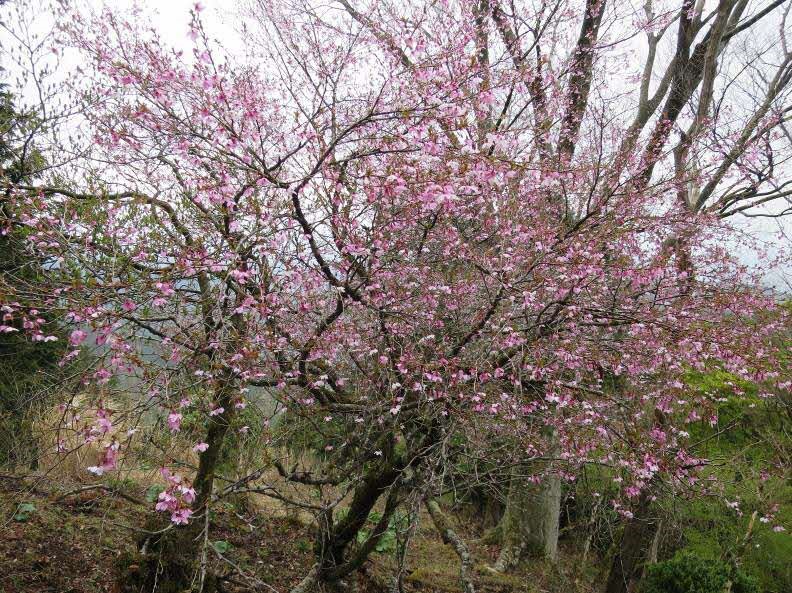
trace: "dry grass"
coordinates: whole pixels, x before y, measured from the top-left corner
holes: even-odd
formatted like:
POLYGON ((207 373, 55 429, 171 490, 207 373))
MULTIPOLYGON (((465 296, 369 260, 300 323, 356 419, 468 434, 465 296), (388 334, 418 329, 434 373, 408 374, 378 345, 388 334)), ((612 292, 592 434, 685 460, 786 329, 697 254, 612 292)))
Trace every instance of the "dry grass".
MULTIPOLYGON (((149 503, 138 505, 113 495, 112 489, 143 501, 147 487, 162 481, 157 471, 165 452, 144 447, 144 430, 130 438, 127 433, 138 424, 113 416, 113 430, 104 436, 120 440, 129 451, 119 469, 99 478, 85 469, 97 464, 102 454, 102 443, 85 443, 82 431, 97 419, 88 412, 64 428, 62 411, 55 409, 41 416, 34 427, 43 451, 35 480, 19 488, 0 505, 0 520, 7 534, 0 551, 0 564, 12 562, 15 567, 0 579, 0 591, 95 593, 113 593, 114 566, 123 555, 133 553, 137 527, 150 519, 154 511, 149 503), (38 509, 28 522, 13 521, 15 504, 32 501, 38 509), (100 483, 112 485, 111 491, 80 491, 81 486, 100 483), (57 441, 64 440, 69 454, 56 453, 57 441), (57 537, 47 535, 59 530, 57 537), (67 559, 62 550, 70 550, 67 559)), ((212 529, 212 539, 228 541, 232 546, 229 558, 248 573, 284 592, 309 569, 315 521, 310 512, 293 508, 272 497, 251 493, 227 498, 215 504, 217 512, 212 529)), ((512 574, 495 573, 489 569, 497 557, 497 546, 485 544, 468 522, 456 526, 469 544, 475 560, 475 580, 478 593, 591 593, 601 576, 593 563, 582 566, 576 550, 563 548, 560 562, 556 566, 540 561, 528 561, 512 574)), ((406 592, 453 593, 460 591, 459 560, 451 547, 443 544, 429 519, 421 514, 420 523, 407 554, 404 581, 406 592)), ((288 469, 296 462, 302 470, 321 469, 313 456, 262 448, 244 452, 244 465, 225 478, 233 480, 254 469, 265 467, 275 455, 288 469)), ((360 577, 361 591, 383 593, 390 589, 397 564, 391 554, 373 554, 360 577)), ((276 487, 291 499, 315 503, 316 490, 288 483, 270 466, 255 483, 276 487)), ((189 465, 198 465, 188 435, 177 435, 168 440, 168 455, 189 465)), ((338 488, 324 487, 323 495, 327 501, 343 494, 338 488)), ((231 572, 228 565, 217 564, 217 571, 231 572)), ((229 483, 219 480, 219 489, 229 483)))

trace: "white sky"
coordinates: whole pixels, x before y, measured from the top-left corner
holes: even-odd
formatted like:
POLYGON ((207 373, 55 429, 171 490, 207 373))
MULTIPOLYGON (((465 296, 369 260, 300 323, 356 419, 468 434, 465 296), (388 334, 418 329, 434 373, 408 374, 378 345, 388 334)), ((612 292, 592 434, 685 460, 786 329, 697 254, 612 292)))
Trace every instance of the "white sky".
MULTIPOLYGON (((177 48, 187 50, 191 45, 188 38, 191 8, 195 5, 195 0, 138 0, 134 3, 130 0, 85 0, 89 5, 99 9, 105 3, 114 8, 130 8, 135 4, 142 8, 150 21, 151 27, 159 31, 164 41, 177 48)), ((243 3, 239 0, 200 0, 203 7, 202 18, 210 36, 221 41, 225 49, 234 52, 241 49, 242 42, 235 29, 234 16, 243 3)), ((763 243, 770 246, 769 252, 792 251, 792 215, 783 220, 767 218, 736 218, 732 222, 763 243)), ((785 265, 767 276, 765 283, 783 292, 792 293, 792 262, 788 260, 785 265)), ((52 13, 43 8, 35 16, 44 31, 52 25, 52 13)), ((748 263, 756 263, 755 255, 740 249, 742 259, 748 263)), ((4 55, 2 65, 12 71, 4 55)), ((2 39, 4 48, 7 44, 6 40, 2 39)), ((64 66, 69 69, 68 61, 64 66)))

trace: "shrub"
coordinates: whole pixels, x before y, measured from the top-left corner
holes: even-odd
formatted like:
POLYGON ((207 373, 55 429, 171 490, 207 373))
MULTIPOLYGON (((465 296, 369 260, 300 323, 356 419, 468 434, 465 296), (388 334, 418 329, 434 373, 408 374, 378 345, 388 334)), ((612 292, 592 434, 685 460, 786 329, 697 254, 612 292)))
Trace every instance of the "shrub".
MULTIPOLYGON (((692 554, 681 554, 671 559, 650 566, 642 588, 642 593, 723 593, 730 578, 730 569, 725 563, 715 560, 703 558, 692 554)), ((758 588, 755 581, 737 569, 732 581, 732 593, 757 593, 758 588)))

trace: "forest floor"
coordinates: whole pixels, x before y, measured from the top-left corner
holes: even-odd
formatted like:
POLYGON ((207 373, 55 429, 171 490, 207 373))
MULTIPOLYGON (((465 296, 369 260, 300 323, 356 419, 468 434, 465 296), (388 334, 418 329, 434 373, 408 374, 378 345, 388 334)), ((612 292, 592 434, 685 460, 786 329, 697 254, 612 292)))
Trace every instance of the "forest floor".
MULTIPOLYGON (((127 561, 134 554, 143 524, 150 516, 151 504, 145 502, 145 488, 125 487, 123 497, 114 492, 78 484, 53 483, 43 479, 22 481, 0 475, 0 593, 117 593, 120 566, 128 571, 137 569, 127 561)), ((273 512, 265 506, 249 508, 243 513, 229 504, 216 509, 212 518, 211 536, 215 552, 210 562, 215 574, 226 576, 222 588, 228 593, 263 591, 286 593, 307 573, 311 565, 311 527, 304 519, 273 512)), ((459 526, 460 531, 469 541, 476 563, 476 588, 479 593, 592 593, 601 577, 601 568, 592 563, 582 564, 578 553, 562 548, 560 561, 555 565, 537 561, 526 563, 510 574, 501 574, 486 570, 497 558, 497 547, 479 544, 475 534, 459 526)), ((450 546, 444 545, 428 520, 419 525, 407 554, 403 579, 404 592, 455 593, 461 591, 458 575, 459 561, 450 546)), ((359 575, 356 589, 360 593, 387 593, 395 570, 394 554, 373 554, 359 575)))

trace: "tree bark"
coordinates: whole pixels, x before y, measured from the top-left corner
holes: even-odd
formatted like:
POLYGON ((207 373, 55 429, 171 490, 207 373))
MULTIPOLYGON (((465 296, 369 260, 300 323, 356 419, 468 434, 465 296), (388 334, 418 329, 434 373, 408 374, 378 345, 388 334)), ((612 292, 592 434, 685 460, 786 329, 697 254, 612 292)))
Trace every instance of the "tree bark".
POLYGON ((200 455, 198 471, 193 481, 196 497, 192 505, 193 515, 187 525, 162 531, 162 519, 158 518, 151 526, 157 534, 144 536, 141 545, 143 559, 138 560, 144 569, 136 574, 121 574, 123 591, 153 590, 156 585, 158 593, 182 593, 188 591, 199 591, 203 593, 211 593, 216 590, 217 581, 214 575, 207 574, 201 560, 206 542, 205 530, 209 529, 208 515, 215 475, 222 448, 233 414, 233 380, 229 377, 218 386, 214 399, 215 406, 224 408, 223 413, 209 419, 205 441, 209 447, 200 455))
POLYGON ((647 564, 653 564, 657 563, 659 551, 662 528, 662 521, 659 521, 655 530, 655 532, 649 552, 647 560, 647 564))
POLYGON ((341 581, 359 569, 374 550, 389 526, 394 513, 401 502, 400 497, 405 487, 404 473, 407 468, 420 466, 438 438, 437 426, 433 424, 428 428, 423 426, 416 431, 417 435, 406 436, 405 441, 408 445, 408 452, 395 454, 395 440, 393 432, 387 430, 376 444, 382 455, 377 462, 371 465, 355 485, 346 515, 335 522, 330 510, 322 517, 314 547, 317 570, 313 583, 324 589, 340 589, 346 591, 346 583, 341 581), (386 500, 379 521, 373 526, 367 539, 357 546, 352 546, 365 526, 374 507, 384 495, 386 500))
POLYGON ((394 512, 400 487, 399 482, 402 468, 385 459, 366 474, 360 484, 356 487, 347 513, 343 519, 335 523, 328 517, 327 525, 320 529, 314 550, 320 567, 317 580, 326 584, 332 584, 347 576, 359 568, 373 549, 388 526, 389 520, 394 512), (385 492, 389 492, 382 518, 374 528, 368 540, 352 558, 347 558, 347 549, 364 527, 372 510, 379 499, 385 492))
POLYGON ((630 518, 625 526, 618 550, 613 560, 606 586, 605 593, 634 593, 641 578, 645 566, 649 560, 651 552, 659 526, 658 518, 653 513, 649 494, 645 492, 640 497, 632 518, 630 518))
POLYGON ((444 543, 452 545, 460 560, 460 579, 464 593, 475 593, 475 587, 472 580, 473 567, 473 563, 469 548, 465 542, 452 528, 448 519, 442 511, 438 503, 433 499, 427 499, 425 503, 432 520, 444 543))
MULTIPOLYGON (((556 562, 558 554, 558 542, 561 499, 561 481, 558 473, 550 471, 544 474, 539 484, 532 483, 523 476, 525 470, 517 465, 511 477, 505 512, 499 527, 502 539, 502 549, 494 568, 498 571, 507 571, 514 567, 526 553, 538 556, 556 562)), ((551 436, 551 455, 558 449, 554 432, 551 436)), ((535 466, 538 472, 548 468, 535 466)))
POLYGON ((502 572, 510 570, 527 554, 543 557, 553 562, 557 561, 561 490, 560 478, 556 475, 548 475, 543 478, 541 484, 535 485, 518 476, 512 476, 506 510, 500 526, 503 545, 495 569, 502 572))

